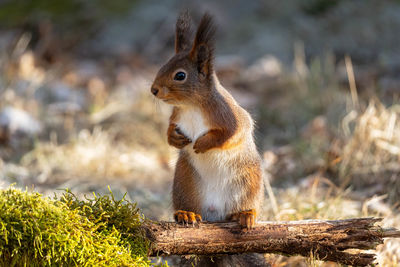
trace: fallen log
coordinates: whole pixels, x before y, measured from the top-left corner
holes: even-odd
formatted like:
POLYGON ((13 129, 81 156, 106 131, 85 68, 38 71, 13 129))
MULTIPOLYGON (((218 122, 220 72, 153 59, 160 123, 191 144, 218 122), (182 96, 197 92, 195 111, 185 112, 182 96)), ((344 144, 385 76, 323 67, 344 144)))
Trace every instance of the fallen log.
POLYGON ((385 229, 374 224, 383 219, 377 218, 356 218, 344 220, 312 220, 281 222, 259 222, 255 228, 249 230, 240 228, 238 224, 233 222, 202 223, 195 227, 189 227, 170 222, 149 223, 144 225, 147 235, 151 242, 150 256, 173 255, 187 255, 194 254, 198 255, 231 254, 248 252, 265 253, 276 253, 280 254, 309 256, 311 251, 318 260, 338 262, 349 265, 364 266, 372 264, 376 255, 372 253, 357 253, 345 251, 349 249, 365 250, 370 249, 375 249, 378 244, 382 244, 384 238, 392 237, 400 238, 400 231, 392 228, 385 229))

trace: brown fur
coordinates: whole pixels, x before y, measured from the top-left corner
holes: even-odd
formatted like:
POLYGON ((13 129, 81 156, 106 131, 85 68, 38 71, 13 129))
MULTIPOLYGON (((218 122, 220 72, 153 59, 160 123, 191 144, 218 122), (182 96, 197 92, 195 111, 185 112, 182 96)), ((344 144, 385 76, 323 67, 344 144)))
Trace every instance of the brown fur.
POLYGON ((198 175, 189 160, 188 156, 185 151, 180 151, 180 155, 177 163, 177 167, 175 171, 175 176, 173 184, 173 206, 175 210, 180 210, 191 211, 197 214, 200 214, 200 201, 198 193, 198 189, 196 187, 196 181, 198 175))
POLYGON ((180 14, 177 20, 176 26, 175 45, 175 52, 178 53, 185 50, 190 48, 191 26, 190 19, 189 15, 187 11, 185 11, 180 14))
MULTIPOLYGON (((241 146, 246 135, 245 129, 252 127, 248 117, 228 92, 221 87, 215 75, 208 76, 196 67, 200 66, 212 71, 213 36, 215 31, 211 17, 207 13, 202 19, 198 28, 193 46, 190 51, 182 52, 182 47, 186 46, 188 41, 187 37, 189 33, 185 32, 191 27, 186 13, 179 17, 177 24, 176 41, 177 54, 161 68, 153 84, 160 91, 157 96, 168 103, 172 103, 174 108, 170 118, 170 123, 167 134, 169 144, 180 149, 193 142, 194 153, 204 153, 212 149, 218 149, 227 150, 241 146), (176 124, 185 106, 197 106, 206 120, 205 122, 210 130, 195 140, 191 140, 182 134, 176 124), (172 80, 176 69, 188 70, 188 80, 183 83, 172 80), (196 53, 205 46, 208 53, 198 63, 196 53), (202 64, 209 65, 205 68, 202 64)), ((182 150, 177 164, 173 190, 174 205, 175 209, 192 211, 196 213, 200 212, 196 199, 196 185, 195 178, 197 174, 190 162, 189 156, 182 150)), ((258 159, 250 159, 246 161, 239 162, 231 168, 239 168, 241 174, 238 178, 237 183, 241 188, 243 195, 238 212, 242 209, 246 215, 249 210, 254 210, 251 214, 255 215, 259 205, 254 202, 259 202, 258 193, 262 185, 260 164, 258 159)))
MULTIPOLYGON (((190 49, 190 20, 186 12, 179 16, 176 27, 175 47, 176 53, 159 71, 152 86, 152 92, 160 99, 174 106, 170 119, 167 134, 169 144, 181 150, 176 166, 172 195, 175 221, 182 223, 196 223, 201 221, 201 216, 205 217, 202 197, 204 185, 211 177, 203 177, 199 174, 208 172, 194 166, 203 166, 207 169, 207 154, 218 159, 221 154, 223 167, 235 172, 235 177, 216 177, 220 179, 229 179, 227 190, 231 190, 225 200, 235 195, 235 201, 229 204, 229 213, 224 214, 225 218, 238 221, 243 227, 251 228, 255 225, 258 209, 263 196, 263 187, 261 161, 254 144, 252 135, 253 123, 249 114, 241 108, 229 93, 220 84, 213 69, 215 27, 211 16, 207 14, 203 17, 197 30, 192 47, 190 49), (189 109, 196 110, 196 114, 200 114, 204 121, 204 127, 209 130, 192 140, 182 132, 178 125, 183 115, 189 109), (174 79, 176 72, 184 72, 187 76, 181 81, 174 79), (195 156, 196 155, 206 155, 206 158, 195 156)), ((237 261, 238 266, 253 266, 246 258, 258 258, 246 256, 239 258, 222 256, 216 258, 219 264, 237 266, 232 262, 237 261), (243 264, 239 264, 241 259, 243 264)), ((203 258, 204 266, 210 260, 203 258)), ((212 212, 211 205, 205 212, 212 212)), ((214 197, 215 191, 208 196, 214 197)))

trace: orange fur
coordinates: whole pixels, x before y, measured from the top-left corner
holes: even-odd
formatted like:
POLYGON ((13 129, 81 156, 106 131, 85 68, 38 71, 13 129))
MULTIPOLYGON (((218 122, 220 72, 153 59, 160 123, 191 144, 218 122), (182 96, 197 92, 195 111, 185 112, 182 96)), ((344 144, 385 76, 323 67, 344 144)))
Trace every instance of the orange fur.
POLYGON ((203 218, 209 220, 229 219, 238 221, 243 227, 252 228, 256 222, 256 217, 263 194, 263 187, 261 161, 255 146, 253 138, 253 122, 250 116, 221 85, 213 69, 214 36, 215 30, 212 17, 206 14, 201 21, 196 33, 193 44, 190 43, 190 22, 186 13, 178 17, 175 42, 176 55, 169 60, 159 71, 152 86, 152 92, 160 99, 174 106, 170 119, 167 135, 169 144, 181 150, 176 166, 173 188, 173 205, 176 212, 174 218, 181 223, 195 223, 203 218), (177 72, 184 72, 185 77, 184 81, 175 79, 177 72))

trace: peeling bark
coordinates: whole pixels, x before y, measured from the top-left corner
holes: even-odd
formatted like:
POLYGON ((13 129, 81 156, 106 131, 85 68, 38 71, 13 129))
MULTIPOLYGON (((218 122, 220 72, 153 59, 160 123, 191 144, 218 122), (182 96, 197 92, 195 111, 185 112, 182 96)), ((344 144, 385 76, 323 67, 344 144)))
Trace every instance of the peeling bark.
POLYGON ((202 255, 225 254, 234 254, 247 252, 266 253, 276 253, 288 255, 296 255, 309 256, 311 251, 319 260, 336 262, 351 265, 363 266, 373 263, 376 254, 368 253, 351 253, 344 250, 351 249, 363 250, 368 249, 375 249, 377 245, 383 243, 383 239, 389 237, 400 238, 400 231, 396 229, 384 229, 374 224, 382 220, 378 218, 356 218, 354 219, 325 221, 321 220, 313 220, 282 222, 259 222, 255 228, 250 230, 240 228, 238 224, 234 222, 203 223, 195 227, 189 226, 187 227, 170 222, 148 223, 144 227, 152 244, 149 255, 153 256, 160 255, 187 255, 191 254, 202 255))

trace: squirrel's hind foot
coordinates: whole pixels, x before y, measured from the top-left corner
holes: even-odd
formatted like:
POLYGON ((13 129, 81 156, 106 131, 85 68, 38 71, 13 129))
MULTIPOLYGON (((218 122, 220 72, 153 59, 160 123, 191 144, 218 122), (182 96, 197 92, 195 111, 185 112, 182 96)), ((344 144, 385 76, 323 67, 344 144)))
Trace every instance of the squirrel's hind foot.
POLYGON ((176 222, 187 226, 190 224, 194 225, 192 226, 198 225, 201 221, 202 223, 202 218, 200 214, 197 214, 193 212, 187 211, 179 210, 174 213, 174 218, 176 222))
POLYGON ((229 219, 234 221, 238 221, 242 228, 253 229, 256 223, 256 211, 255 209, 251 209, 249 210, 243 211, 232 214, 229 219))

